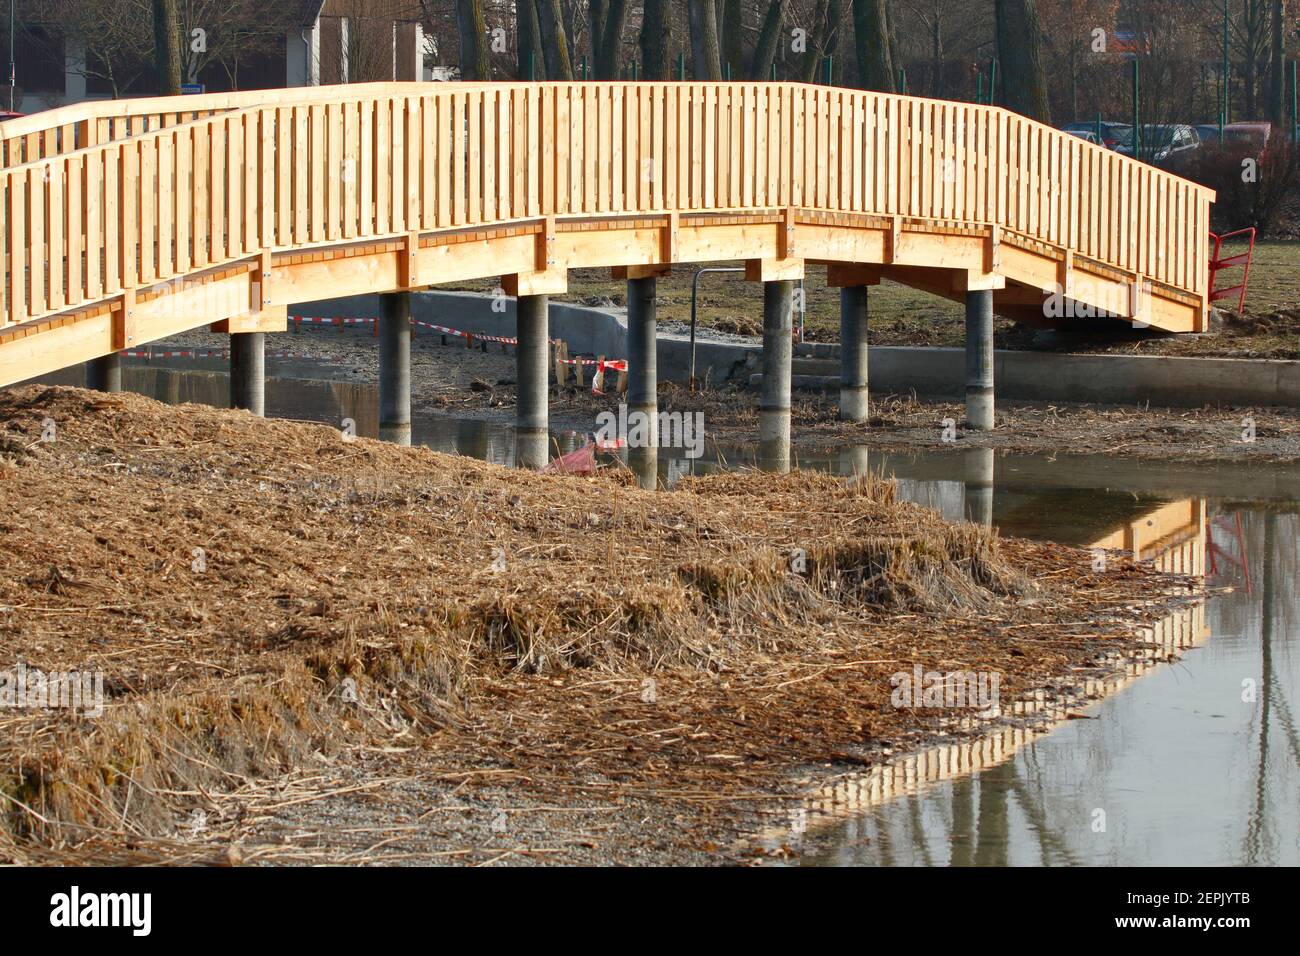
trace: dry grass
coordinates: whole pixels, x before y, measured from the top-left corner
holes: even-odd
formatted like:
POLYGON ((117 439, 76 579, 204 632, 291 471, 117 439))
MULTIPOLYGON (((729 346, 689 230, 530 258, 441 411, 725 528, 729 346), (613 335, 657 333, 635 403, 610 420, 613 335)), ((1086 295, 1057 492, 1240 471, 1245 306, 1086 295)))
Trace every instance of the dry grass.
POLYGON ((528 474, 454 456, 341 437, 337 430, 197 406, 168 407, 142 397, 29 386, 0 395, 0 556, 0 665, 104 672, 109 701, 105 716, 89 721, 58 712, 0 710, 0 829, 14 859, 104 840, 167 839, 196 801, 210 803, 329 756, 403 740, 472 775, 486 766, 528 766, 531 786, 573 787, 573 770, 556 754, 592 751, 583 772, 605 771, 637 790, 688 800, 703 788, 749 787, 846 740, 874 740, 927 720, 886 708, 889 673, 915 661, 997 668, 1006 694, 1030 689, 1126 639, 1135 616, 1126 609, 1140 587, 1154 595, 1163 578, 1121 563, 1095 575, 1084 552, 1000 539, 893 498, 893 485, 870 478, 850 484, 819 474, 730 474, 686 482, 672 494, 645 493, 617 472, 588 479, 528 474), (630 682, 656 673, 711 739, 638 739, 607 747, 610 713, 641 706, 634 695, 594 696, 602 680, 630 682), (700 748, 764 754, 748 771, 700 761, 700 748), (47 418, 58 427, 54 443, 37 441, 47 418), (790 571, 796 549, 807 555, 804 574, 790 571), (346 678, 356 682, 358 703, 345 700, 346 678))

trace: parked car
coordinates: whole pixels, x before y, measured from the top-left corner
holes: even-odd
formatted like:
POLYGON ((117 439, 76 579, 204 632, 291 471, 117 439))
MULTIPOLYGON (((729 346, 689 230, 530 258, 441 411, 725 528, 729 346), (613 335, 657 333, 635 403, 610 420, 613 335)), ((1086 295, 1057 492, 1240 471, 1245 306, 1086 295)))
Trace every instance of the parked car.
POLYGON ((1094 130, 1064 130, 1070 135, 1096 145, 1101 145, 1094 130))
MULTIPOLYGON (((1258 159, 1269 147, 1269 141, 1273 136, 1273 123, 1261 121, 1255 122, 1232 122, 1223 128, 1223 144, 1232 150, 1254 156, 1258 159)), ((1196 127, 1196 133, 1206 145, 1219 143, 1218 123, 1196 127)))
POLYGON ((1074 122, 1061 127, 1062 131, 1076 135, 1083 133, 1091 133, 1093 137, 1087 141, 1097 142, 1096 135, 1100 126, 1101 144, 1110 149, 1115 149, 1122 140, 1122 133, 1131 130, 1131 125, 1106 121, 1094 122, 1074 122))
POLYGON ((4 110, 0 110, 0 122, 6 121, 12 119, 19 118, 25 115, 19 112, 4 110))
MULTIPOLYGON (((1156 165, 1169 168, 1178 168, 1187 163, 1201 146, 1200 136, 1193 127, 1183 124, 1143 124, 1141 138, 1141 158, 1156 165)), ((1133 131, 1129 128, 1116 151, 1127 156, 1134 156, 1133 131)))

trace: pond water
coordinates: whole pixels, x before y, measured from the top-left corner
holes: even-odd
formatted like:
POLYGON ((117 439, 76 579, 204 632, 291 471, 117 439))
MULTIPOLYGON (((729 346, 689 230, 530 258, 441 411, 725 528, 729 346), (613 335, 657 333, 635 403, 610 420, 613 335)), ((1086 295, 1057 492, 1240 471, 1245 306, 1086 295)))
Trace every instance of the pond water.
MULTIPOLYGON (((1300 522, 1300 469, 1293 466, 1191 466, 1083 456, 994 456, 991 452, 883 453, 862 446, 793 451, 791 464, 849 475, 871 468, 897 479, 902 496, 937 509, 949 518, 993 524, 1004 534, 1054 540, 1077 546, 1122 549, 1203 580, 1211 595, 1203 606, 1167 622, 1155 639, 1183 653, 1176 663, 1152 667, 1082 712, 1089 718, 1062 722, 1045 733, 1024 733, 931 752, 840 784, 832 798, 812 802, 795 835, 802 863, 817 865, 1300 865, 1300 618, 1296 587, 1300 522)), ((312 373, 309 363, 267 366, 267 415, 337 424, 352 417, 360 435, 377 435, 377 389, 370 384, 291 377, 312 373)), ((514 434, 508 424, 420 414, 412 423, 415 443, 506 465, 515 464, 514 434)), ((190 363, 185 370, 127 365, 125 387, 168 401, 225 405, 228 384, 217 363, 190 363)), ((766 455, 751 447, 711 446, 695 461, 663 449, 653 467, 662 486, 689 474, 764 463, 766 455)), ((566 453, 582 444, 583 435, 556 433, 552 452, 566 453)), ((79 369, 45 379, 80 385, 79 369)))

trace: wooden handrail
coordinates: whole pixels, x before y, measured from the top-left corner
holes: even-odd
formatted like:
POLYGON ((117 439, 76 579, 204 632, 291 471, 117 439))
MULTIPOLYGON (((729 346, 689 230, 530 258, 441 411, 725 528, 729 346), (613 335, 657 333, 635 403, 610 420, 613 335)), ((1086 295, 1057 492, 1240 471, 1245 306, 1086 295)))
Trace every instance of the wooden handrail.
POLYGON ((6 268, 0 329, 242 258, 362 240, 539 218, 771 210, 874 215, 946 229, 993 229, 1202 300, 1207 295, 1210 190, 999 108, 804 84, 800 83, 628 83, 374 84, 186 97, 181 111, 175 98, 77 105, 3 124, 5 145, 88 123, 125 123, 126 137, 88 143, 56 136, 53 151, 0 170, 0 254, 6 268))

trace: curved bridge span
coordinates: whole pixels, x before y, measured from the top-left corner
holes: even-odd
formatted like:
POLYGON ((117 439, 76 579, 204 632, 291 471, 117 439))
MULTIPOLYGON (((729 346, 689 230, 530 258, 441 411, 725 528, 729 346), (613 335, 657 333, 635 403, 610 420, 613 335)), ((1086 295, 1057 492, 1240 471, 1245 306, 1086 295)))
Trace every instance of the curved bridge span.
POLYGON ((795 83, 630 83, 370 84, 75 105, 0 125, 0 302, 0 384, 8 384, 213 322, 231 333, 283 330, 290 304, 367 292, 388 292, 499 275, 511 296, 562 293, 571 268, 612 267, 632 279, 663 275, 672 264, 741 259, 756 282, 799 278, 808 264, 826 264, 831 285, 866 286, 886 278, 958 299, 975 290, 991 290, 996 311, 1027 322, 1097 312, 1171 331, 1201 331, 1208 317, 1208 231, 1212 191, 999 108, 795 83))

